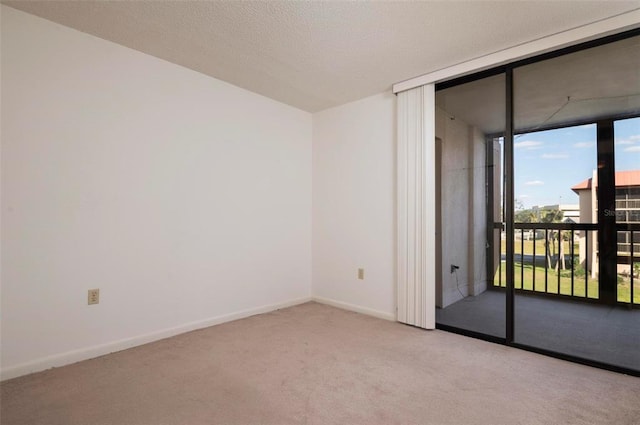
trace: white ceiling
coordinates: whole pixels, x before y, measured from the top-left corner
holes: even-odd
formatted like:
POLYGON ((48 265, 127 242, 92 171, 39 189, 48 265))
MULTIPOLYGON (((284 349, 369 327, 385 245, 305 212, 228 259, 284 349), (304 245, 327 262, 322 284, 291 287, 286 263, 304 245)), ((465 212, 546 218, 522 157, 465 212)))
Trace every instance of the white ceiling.
POLYGON ((178 64, 307 111, 314 112, 388 90, 394 83, 539 38, 640 8, 640 1, 460 1, 418 2, 260 1, 237 2, 145 1, 4 1, 4 4, 178 64))

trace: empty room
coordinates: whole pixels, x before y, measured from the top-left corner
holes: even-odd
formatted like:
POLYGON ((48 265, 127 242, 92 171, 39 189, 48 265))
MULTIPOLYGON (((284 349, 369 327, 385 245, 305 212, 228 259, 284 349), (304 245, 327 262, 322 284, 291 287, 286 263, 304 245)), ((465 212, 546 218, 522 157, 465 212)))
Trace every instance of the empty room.
POLYGON ((0 1, 0 220, 0 424, 5 425, 405 424, 640 424, 640 3, 636 1, 431 1, 417 2, 269 1, 0 1))

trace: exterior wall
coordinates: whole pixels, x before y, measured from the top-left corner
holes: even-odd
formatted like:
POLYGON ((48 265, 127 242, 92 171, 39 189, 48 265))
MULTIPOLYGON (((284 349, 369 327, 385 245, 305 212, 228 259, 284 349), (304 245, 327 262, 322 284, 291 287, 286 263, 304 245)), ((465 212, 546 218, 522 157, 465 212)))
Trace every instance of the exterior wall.
MULTIPOLYGON (((493 174, 493 218, 492 222, 502 222, 502 202, 501 195, 503 170, 502 169, 502 141, 493 140, 493 162, 492 166, 493 174)), ((500 269, 502 240, 504 236, 502 229, 492 229, 493 239, 493 256, 492 275, 488 277, 488 282, 492 281, 500 269)))
MULTIPOLYGON (((599 269, 599 265, 597 248, 598 232, 596 231, 590 235, 588 249, 591 254, 589 258, 591 277, 596 278, 599 269)), ((591 223, 597 223, 598 219, 597 210, 597 195, 596 188, 598 183, 597 174, 597 170, 593 170, 592 175, 592 183, 590 191, 591 211, 591 223)))
MULTIPOLYGON (((580 214, 581 223, 593 223, 597 222, 597 201, 596 197, 597 183, 597 171, 593 171, 591 188, 579 190, 580 214)), ((596 278, 598 270, 597 245, 597 232, 592 232, 589 236, 589 243, 585 248, 584 236, 580 236, 580 263, 585 267, 586 251, 589 253, 589 260, 588 269, 591 273, 592 277, 596 278)), ((616 208, 617 212, 625 211, 625 215, 622 216, 618 215, 617 220, 618 223, 632 223, 636 221, 627 221, 627 215, 629 211, 640 211, 640 209, 635 208, 626 203, 626 201, 640 201, 640 196, 627 194, 624 199, 626 207, 622 210, 618 207, 616 208)), ((626 274, 630 273, 630 264, 618 264, 617 269, 618 273, 626 274)), ((620 194, 636 186, 616 186, 617 198, 620 194)), ((621 251, 619 247, 619 255, 629 255, 631 251, 627 252, 621 251)), ((619 202, 618 198, 615 202, 619 202)))
POLYGON ((440 163, 441 182, 440 207, 441 218, 440 223, 441 251, 440 268, 442 277, 436 292, 437 297, 436 306, 443 308, 469 295, 480 295, 487 287, 486 268, 486 217, 485 184, 486 146, 483 134, 459 119, 451 119, 445 111, 437 108, 436 117, 436 136, 442 140, 440 163), (451 273, 451 265, 459 266, 457 270, 451 273))
MULTIPOLYGON (((597 169, 592 172, 591 188, 578 190, 579 199, 580 223, 597 223, 597 199, 596 195, 597 179, 597 169)), ((596 278, 598 271, 597 238, 598 238, 597 231, 589 232, 588 240, 588 244, 585 244, 585 236, 582 231, 579 238, 579 258, 580 264, 590 272, 592 278, 596 278)))
MULTIPOLYGON (((579 262, 582 267, 590 271, 592 270, 592 265, 586 263, 588 253, 588 257, 591 261, 593 258, 593 239, 597 233, 591 232, 588 238, 589 246, 586 245, 587 238, 582 230, 579 237, 579 262)), ((580 190, 579 195, 580 223, 592 223, 593 218, 592 203, 592 195, 591 190, 580 190)))
MULTIPOLYGON (((618 223, 632 223, 636 224, 640 223, 640 185, 631 185, 627 186, 616 186, 616 211, 618 223)), ((618 236, 618 256, 624 256, 631 257, 631 236, 630 232, 621 232, 618 236)), ((640 262, 640 234, 636 232, 634 235, 634 263, 640 262)), ((618 264, 617 269, 618 273, 627 275, 631 273, 631 264, 618 264)))
POLYGON ((477 296, 487 289, 487 267, 486 263, 487 241, 486 225, 487 221, 486 190, 486 143, 484 134, 474 127, 469 127, 471 144, 469 148, 470 154, 469 186, 471 189, 469 206, 469 232, 470 236, 469 269, 468 279, 470 283, 471 295, 477 296))

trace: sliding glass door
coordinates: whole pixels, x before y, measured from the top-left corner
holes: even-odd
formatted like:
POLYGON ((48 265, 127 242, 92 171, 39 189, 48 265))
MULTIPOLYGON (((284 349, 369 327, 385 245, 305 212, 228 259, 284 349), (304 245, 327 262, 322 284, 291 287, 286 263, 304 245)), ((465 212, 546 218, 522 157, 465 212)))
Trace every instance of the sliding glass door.
MULTIPOLYGON (((622 160, 614 144, 617 118, 638 115, 640 79, 640 37, 635 37, 514 68, 514 196, 517 202, 515 221, 516 255, 515 260, 514 343, 640 371, 640 311, 627 308, 634 304, 618 282, 622 265, 617 241, 630 239, 631 231, 619 228, 616 195, 622 175, 616 172, 616 157, 622 160)), ((640 171, 640 155, 636 155, 636 160, 626 163, 640 171)), ((626 156, 630 161, 634 154, 632 149, 626 156)))
POLYGON ((440 215, 437 323, 439 327, 608 368, 640 373, 640 195, 640 37, 637 32, 603 42, 546 55, 436 86, 437 132, 440 157, 438 210, 440 215), (484 216, 477 211, 479 203, 484 201, 484 216), (481 161, 478 153, 480 145, 485 154, 481 161))
POLYGON ((617 272, 617 301, 630 306, 640 306, 640 117, 616 120, 613 123, 614 133, 614 143, 616 178, 615 196, 617 239, 617 255, 618 259, 617 272))
POLYGON ((488 175, 501 168, 501 139, 497 135, 504 133, 505 112, 504 99, 505 76, 500 74, 436 92, 436 117, 437 155, 439 182, 438 204, 439 218, 437 226, 439 230, 439 280, 436 285, 437 319, 441 326, 463 328, 469 331, 503 339, 505 335, 505 299, 504 292, 488 290, 493 273, 487 270, 488 255, 497 268, 500 260, 497 252, 487 251, 487 239, 493 237, 494 230, 486 225, 500 218, 501 212, 499 207, 488 211, 486 197, 495 192, 487 190, 487 178, 491 177, 498 192, 501 184, 500 175, 488 175), (492 108, 478 108, 477 98, 492 104, 492 108))

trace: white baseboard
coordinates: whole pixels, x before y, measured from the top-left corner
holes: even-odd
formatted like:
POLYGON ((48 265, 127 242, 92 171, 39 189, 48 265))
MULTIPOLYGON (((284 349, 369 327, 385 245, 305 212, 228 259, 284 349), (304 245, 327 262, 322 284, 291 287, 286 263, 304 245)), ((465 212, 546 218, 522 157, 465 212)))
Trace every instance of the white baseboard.
POLYGON ((352 311, 379 318, 391 321, 396 321, 396 316, 393 314, 380 311, 344 302, 322 297, 312 296, 312 300, 317 302, 346 310, 352 311))
POLYGON ((150 333, 94 346, 71 351, 46 357, 0 370, 0 381, 2 381, 55 367, 59 367, 141 345, 191 331, 276 310, 312 301, 310 296, 245 310, 229 314, 213 317, 150 333))

